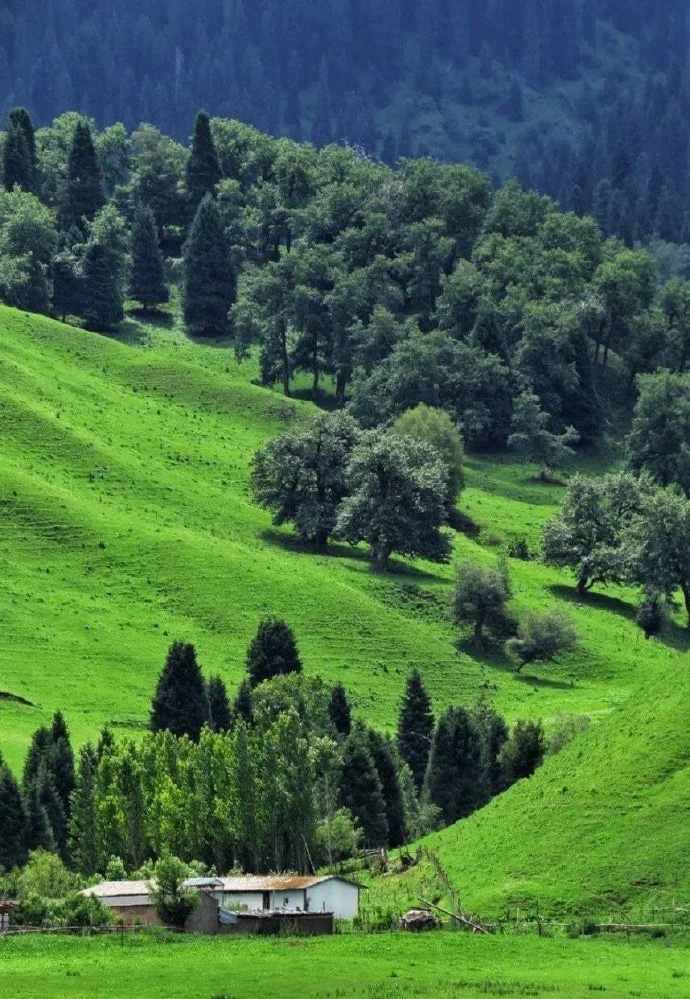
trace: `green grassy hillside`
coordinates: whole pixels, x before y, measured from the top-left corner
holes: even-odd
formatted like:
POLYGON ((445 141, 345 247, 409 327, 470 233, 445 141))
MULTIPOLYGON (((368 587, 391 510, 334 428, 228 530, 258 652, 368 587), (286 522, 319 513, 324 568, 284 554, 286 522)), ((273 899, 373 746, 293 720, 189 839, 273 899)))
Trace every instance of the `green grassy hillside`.
MULTIPOLYGON (((551 719, 558 711, 605 713, 646 678, 664 680, 686 643, 680 630, 673 631, 670 645, 642 642, 633 622, 629 594, 618 592, 577 603, 567 577, 533 562, 511 562, 516 608, 564 602, 577 620, 583 647, 567 660, 517 677, 502 658, 475 659, 460 645, 446 615, 453 567, 399 561, 386 579, 371 573, 364 551, 335 545, 327 558, 300 549, 287 529, 273 530, 268 514, 250 504, 247 488, 248 465, 255 448, 312 407, 252 385, 253 365, 238 366, 226 347, 191 344, 174 325, 145 326, 129 320, 118 341, 4 308, 0 310, 0 579, 0 751, 18 766, 32 730, 60 706, 77 741, 94 735, 105 722, 123 731, 144 726, 152 687, 173 637, 196 642, 204 671, 219 672, 234 687, 242 675, 244 652, 262 614, 283 615, 296 629, 307 672, 344 681, 358 713, 382 727, 393 726, 403 681, 413 664, 421 668, 437 708, 487 695, 512 719, 523 714, 551 719)), ((471 461, 462 506, 484 526, 478 543, 458 535, 457 553, 491 561, 501 541, 524 534, 535 550, 542 521, 552 512, 561 490, 532 483, 528 470, 494 458, 471 461)))
MULTIPOLYGON (((532 779, 520 782, 469 819, 427 838, 422 845, 437 854, 466 907, 495 916, 519 906, 524 914, 577 912, 651 919, 653 906, 685 905, 690 897, 690 871, 686 862, 690 851, 690 735, 687 720, 690 710, 690 680, 685 662, 644 686, 619 709, 577 739, 559 755, 548 760, 532 779)), ((372 882, 373 898, 404 905, 437 895, 441 887, 432 864, 426 861, 404 875, 372 882)))

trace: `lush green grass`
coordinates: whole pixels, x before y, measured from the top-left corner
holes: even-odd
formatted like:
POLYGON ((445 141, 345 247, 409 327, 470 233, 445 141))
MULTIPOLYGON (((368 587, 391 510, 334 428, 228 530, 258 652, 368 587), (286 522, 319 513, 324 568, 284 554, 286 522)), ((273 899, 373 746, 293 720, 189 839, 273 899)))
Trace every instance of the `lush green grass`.
MULTIPOLYGON (((344 681, 359 714, 385 728, 394 725, 402 682, 413 664, 421 669, 438 708, 451 701, 468 703, 488 694, 511 719, 524 714, 550 719, 559 711, 606 713, 644 679, 664 675, 686 644, 679 630, 672 636, 679 649, 659 643, 643 644, 631 618, 630 594, 614 592, 578 603, 565 576, 535 563, 511 562, 516 609, 564 602, 576 619, 583 638, 581 651, 562 662, 517 678, 501 655, 473 656, 458 640, 446 614, 453 567, 399 561, 386 579, 371 573, 364 551, 334 545, 328 558, 300 549, 288 529, 274 530, 266 513, 250 504, 247 487, 248 466, 256 447, 311 410, 310 402, 288 400, 253 384, 254 364, 237 365, 227 345, 191 344, 171 320, 157 326, 129 321, 119 338, 107 338, 4 308, 0 310, 0 508, 3 512, 0 539, 0 691, 24 698, 35 706, 0 699, 0 749, 17 766, 32 730, 58 707, 64 709, 77 742, 94 735, 105 722, 131 732, 145 725, 151 691, 171 639, 180 636, 196 643, 205 672, 220 672, 233 687, 241 677, 246 647, 262 614, 281 614, 295 627, 308 673, 344 681)), ((562 489, 533 482, 528 470, 505 459, 472 459, 462 504, 484 527, 479 543, 458 535, 457 555, 492 561, 498 551, 490 546, 524 534, 536 551, 540 526, 557 502, 562 489)))
POLYGON ((687 996, 690 985, 690 952, 684 943, 588 939, 574 941, 511 936, 490 938, 443 932, 432 936, 386 935, 376 937, 348 936, 315 939, 183 938, 155 943, 146 939, 107 940, 71 938, 0 940, 0 990, 3 995, 34 999, 99 999, 174 999, 206 999, 226 997, 302 996, 306 999, 358 996, 397 999, 404 996, 454 997, 505 996, 557 996, 561 999, 583 999, 601 991, 612 999, 635 996, 669 999, 687 996))
MULTIPOLYGON (((524 916, 572 911, 610 918, 614 921, 667 920, 670 912, 655 913, 655 905, 669 910, 690 900, 690 872, 687 861, 690 850, 690 732, 687 721, 690 710, 690 679, 684 662, 658 680, 648 683, 622 707, 575 740, 560 755, 550 758, 531 780, 521 782, 474 816, 426 839, 422 845, 438 856, 465 906, 481 913, 500 916, 510 909, 515 916, 520 907, 524 916)), ((421 897, 435 901, 445 894, 433 864, 426 860, 402 876, 375 879, 371 886, 372 902, 403 908, 421 897)))

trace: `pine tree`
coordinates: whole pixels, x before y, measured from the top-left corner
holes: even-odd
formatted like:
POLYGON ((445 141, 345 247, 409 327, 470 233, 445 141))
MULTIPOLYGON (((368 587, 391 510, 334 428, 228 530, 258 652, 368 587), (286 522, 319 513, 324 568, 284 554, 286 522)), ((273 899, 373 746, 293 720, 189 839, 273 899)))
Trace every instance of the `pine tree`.
POLYGON ((253 723, 253 710, 250 681, 246 679, 241 683, 233 705, 233 720, 241 719, 249 726, 253 723))
POLYGON ((444 822, 449 824, 469 815, 482 803, 482 740, 476 725, 468 712, 462 707, 451 707, 441 717, 434 734, 425 785, 425 794, 428 801, 439 808, 444 822))
POLYGON ((42 765, 49 765, 52 747, 52 738, 51 731, 44 726, 40 726, 33 734, 25 760, 22 775, 22 790, 26 793, 31 785, 35 780, 42 765))
POLYGON ((153 731, 167 730, 178 737, 186 734, 195 741, 199 738, 202 729, 208 718, 208 704, 205 684, 197 660, 194 646, 176 640, 170 647, 164 668, 158 680, 152 704, 150 719, 150 726, 153 731))
POLYGON ((10 769, 0 757, 0 873, 3 869, 8 871, 25 862, 27 855, 27 826, 25 810, 18 784, 10 769))
POLYGON ((196 212, 200 204, 206 195, 213 195, 216 187, 221 178, 221 171, 210 125, 210 119, 207 113, 203 111, 199 111, 196 117, 186 172, 186 186, 188 199, 192 214, 196 212))
POLYGON ((252 687, 275 676, 301 672, 302 666, 293 630, 283 621, 275 618, 266 618, 260 622, 257 632, 248 649, 246 666, 252 687))
POLYGON ((228 243, 221 215, 211 196, 207 195, 199 205, 184 248, 183 308, 185 325, 191 334, 217 336, 226 334, 229 329, 228 313, 236 298, 236 276, 231 262, 228 243))
POLYGON ((76 124, 68 160, 66 190, 62 213, 63 228, 68 229, 73 226, 84 232, 85 222, 93 219, 105 202, 101 173, 94 145, 90 127, 86 120, 82 119, 76 124))
POLYGON ((46 809, 42 803, 40 789, 34 780, 23 792, 23 800, 26 819, 26 850, 43 849, 53 853, 56 848, 56 844, 46 809))
POLYGON ((7 191, 12 191, 16 186, 25 191, 32 191, 34 187, 34 174, 32 168, 29 149, 24 131, 17 123, 10 121, 7 129, 3 151, 3 170, 4 186, 7 191))
POLYGON ((329 715, 335 729, 340 735, 349 735, 351 728, 351 711, 345 688, 342 683, 336 683, 332 689, 329 705, 329 715))
POLYGON ((29 162, 31 185, 27 190, 35 190, 36 182, 36 175, 38 163, 34 127, 28 111, 23 107, 18 107, 11 110, 8 117, 8 126, 15 125, 21 128, 25 139, 29 162))
POLYGON ((388 738, 373 730, 369 730, 369 749, 380 780, 385 807, 388 830, 388 846, 395 847, 402 845, 406 839, 406 820, 403 796, 395 758, 395 751, 388 738))
POLYGON ((70 804, 70 798, 75 785, 75 777, 74 756, 67 727, 62 713, 58 710, 53 717, 51 729, 52 747, 50 755, 49 766, 55 788, 61 803, 65 815, 69 820, 70 804))
POLYGON ((226 686, 220 676, 213 676, 208 679, 207 692, 210 725, 214 732, 226 732, 231 728, 232 722, 231 711, 226 686))
POLYGON ((350 811, 356 823, 362 830, 364 842, 370 847, 386 846, 388 838, 388 825, 386 815, 386 807, 377 770, 372 759, 365 731, 358 727, 352 731, 345 744, 339 778, 339 792, 341 804, 350 811))
POLYGON ((158 239, 157 227, 153 214, 149 208, 142 207, 136 213, 132 235, 132 268, 130 286, 130 296, 141 303, 145 309, 167 302, 169 298, 169 290, 165 282, 164 263, 158 239))
POLYGON ((69 827, 69 853, 72 863, 81 874, 89 876, 96 872, 98 863, 95 835, 95 817, 94 782, 98 758, 97 752, 91 744, 87 742, 80 750, 74 790, 71 797, 69 827))
POLYGON ((83 278, 81 315, 89 327, 97 331, 109 331, 124 318, 124 311, 119 276, 114 267, 111 253, 97 241, 89 244, 85 253, 82 266, 83 278))
POLYGON ((400 709, 397 734, 398 747, 402 757, 411 768, 418 794, 422 787, 427 768, 433 733, 434 723, 430 700, 424 686, 420 673, 415 668, 408 679, 400 709))

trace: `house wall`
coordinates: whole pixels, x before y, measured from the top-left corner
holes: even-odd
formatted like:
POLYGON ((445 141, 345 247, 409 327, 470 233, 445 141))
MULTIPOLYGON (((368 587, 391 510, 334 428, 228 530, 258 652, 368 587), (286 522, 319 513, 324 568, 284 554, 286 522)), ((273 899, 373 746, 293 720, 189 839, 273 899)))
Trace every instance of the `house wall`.
POLYGON ((308 907, 309 912, 332 912, 337 918, 352 919, 359 912, 359 888, 339 879, 333 878, 307 889, 308 907))
POLYGON ((304 910, 305 906, 305 892, 301 889, 296 890, 274 891, 271 892, 271 908, 276 909, 299 909, 304 910))
POLYGON ((157 913, 153 904, 141 905, 142 904, 130 905, 112 905, 106 902, 114 917, 122 917, 127 924, 141 923, 145 925, 162 925, 157 913))
POLYGON ((186 920, 184 928, 186 933, 192 933, 214 935, 219 932, 219 919, 218 915, 219 905, 218 901, 205 892, 199 892, 199 905, 186 920))
POLYGON ((249 910, 263 910, 263 892, 235 892, 229 891, 215 890, 211 893, 219 902, 221 907, 228 909, 235 909, 239 907, 243 907, 249 910))

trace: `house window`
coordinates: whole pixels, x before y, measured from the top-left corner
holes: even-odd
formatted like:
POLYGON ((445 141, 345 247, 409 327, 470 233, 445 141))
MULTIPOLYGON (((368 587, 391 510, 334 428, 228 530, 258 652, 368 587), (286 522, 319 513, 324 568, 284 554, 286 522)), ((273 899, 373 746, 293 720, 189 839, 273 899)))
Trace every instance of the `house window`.
POLYGON ((263 892, 262 906, 264 910, 270 909, 270 892, 263 892))

